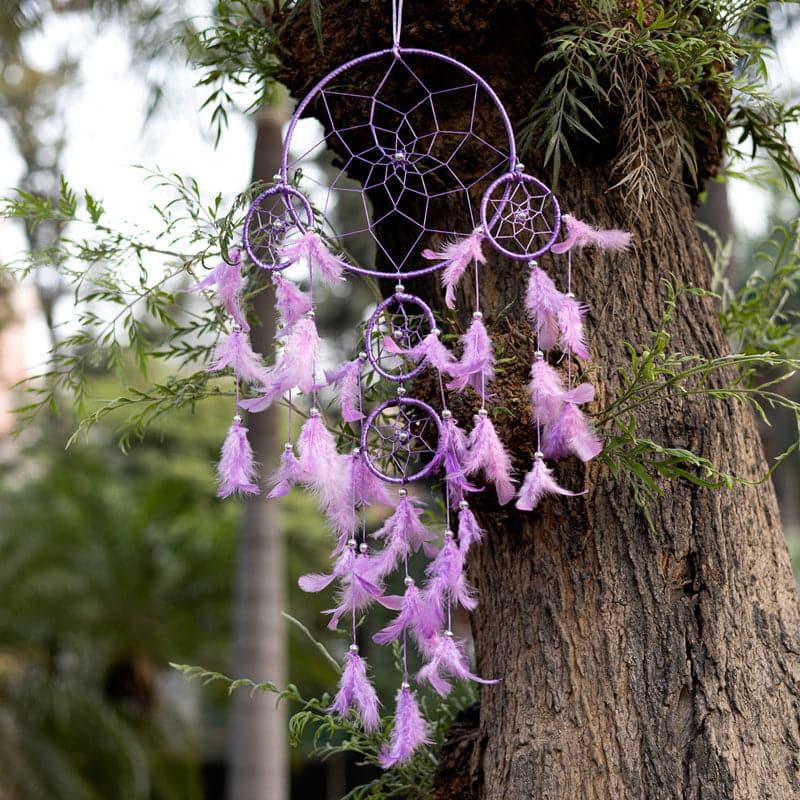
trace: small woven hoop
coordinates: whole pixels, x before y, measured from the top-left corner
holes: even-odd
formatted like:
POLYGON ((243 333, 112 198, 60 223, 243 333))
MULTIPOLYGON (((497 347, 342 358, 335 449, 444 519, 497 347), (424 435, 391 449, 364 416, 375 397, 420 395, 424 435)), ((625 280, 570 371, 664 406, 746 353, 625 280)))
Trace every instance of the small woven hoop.
MULTIPOLYGON (((285 269, 293 263, 288 260, 281 262, 279 258, 279 250, 286 232, 285 228, 281 229, 279 241, 267 241, 266 246, 274 255, 274 261, 266 262, 255 253, 256 242, 252 241, 251 226, 260 206, 265 199, 279 195, 281 200, 284 213, 288 211, 293 220, 299 220, 301 215, 305 220, 304 230, 314 228, 314 218, 312 208, 304 195, 292 187, 282 183, 266 189, 258 195, 251 205, 245 218, 242 237, 244 247, 252 263, 259 267, 271 271, 280 271, 285 269), (294 205, 296 200, 301 210, 299 217, 294 205)), ((279 215, 269 210, 267 214, 271 220, 281 220, 284 215, 279 215)))
POLYGON ((444 457, 443 425, 437 412, 428 404, 418 399, 401 397, 389 399, 380 404, 369 416, 362 427, 361 448, 368 469, 379 479, 392 484, 403 484, 428 477, 438 468, 444 457), (368 448, 369 433, 377 418, 388 408, 392 407, 403 408, 415 408, 422 411, 433 420, 436 427, 437 437, 437 448, 430 461, 416 472, 398 477, 385 474, 373 461, 368 448))
POLYGON ((497 252, 513 260, 526 261, 533 259, 549 250, 558 238, 561 216, 559 204, 553 192, 537 178, 519 171, 514 171, 501 176, 488 187, 481 201, 480 216, 486 239, 497 252), (500 204, 494 214, 489 218, 489 205, 495 195, 502 189, 503 197, 494 201, 502 204, 511 203, 514 190, 518 185, 535 188, 538 194, 546 196, 552 206, 553 219, 552 232, 544 245, 532 251, 527 246, 520 244, 519 250, 513 251, 498 242, 493 233, 493 229, 498 230, 505 220, 503 214, 504 206, 500 204))
POLYGON ((374 344, 373 335, 375 327, 379 324, 381 316, 386 308, 394 304, 411 304, 417 306, 429 325, 431 332, 435 327, 435 318, 429 306, 417 296, 403 293, 396 293, 380 303, 369 319, 365 331, 365 352, 370 363, 377 373, 388 380, 399 382, 411 379, 423 371, 426 366, 426 359, 422 359, 417 365, 408 372, 402 373, 393 373, 384 369, 374 351, 374 344))

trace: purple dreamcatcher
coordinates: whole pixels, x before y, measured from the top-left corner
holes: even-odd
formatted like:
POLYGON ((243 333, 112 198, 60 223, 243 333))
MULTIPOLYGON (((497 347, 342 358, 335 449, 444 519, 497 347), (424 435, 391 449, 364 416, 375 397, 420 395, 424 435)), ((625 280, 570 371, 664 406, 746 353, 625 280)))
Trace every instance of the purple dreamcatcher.
POLYGON ((307 398, 308 412, 296 442, 287 442, 268 497, 281 497, 297 484, 313 491, 336 539, 332 572, 302 576, 301 589, 317 593, 337 584, 336 604, 328 613, 332 630, 348 619, 352 639, 331 710, 343 716, 354 713, 368 732, 380 728, 379 703, 356 642, 358 616, 376 602, 398 613, 391 623, 372 637, 377 644, 401 643, 403 671, 391 733, 379 760, 386 767, 406 761, 428 737, 412 686, 412 677, 445 696, 459 678, 493 684, 471 673, 464 644, 452 635, 453 608, 474 609, 477 599, 463 572, 467 554, 483 535, 468 503, 478 481, 492 486, 500 503, 531 512, 545 495, 573 495, 557 483, 546 461, 574 455, 587 462, 603 447, 580 408, 595 397, 591 384, 575 382, 575 362, 589 359, 584 330, 585 307, 572 294, 571 248, 627 249, 631 236, 624 231, 602 231, 561 212, 552 191, 518 164, 510 119, 492 88, 468 67, 441 53, 399 46, 402 2, 393 2, 393 47, 351 60, 322 79, 300 103, 288 127, 277 183, 257 196, 245 218, 242 246, 253 266, 272 272, 278 318, 276 363, 267 368, 249 346, 247 321, 241 307, 241 256, 237 249, 197 286, 215 289, 231 321, 231 332, 219 345, 209 370, 233 370, 237 409, 218 464, 220 496, 259 493, 255 467, 239 408, 255 414, 285 396, 291 417, 307 398), (495 351, 480 308, 480 273, 487 247, 513 263, 525 262, 530 272, 525 302, 538 342, 529 383, 536 451, 532 467, 517 488, 511 459, 493 426, 488 388, 495 377, 495 351), (394 280, 395 291, 378 305, 366 323, 362 349, 352 360, 324 373, 319 367, 321 344, 314 318, 313 282, 338 283, 350 272, 394 280), (475 298, 470 324, 460 338, 460 357, 442 342, 437 320, 428 305, 405 287, 405 282, 439 270, 447 308, 455 308, 455 288, 467 270, 474 270, 475 298), (446 513, 443 536, 437 536, 422 523, 422 505, 413 490, 414 483, 442 473, 446 513), (353 448, 342 454, 323 418, 316 395, 331 386, 340 400, 342 417, 353 432, 353 448), (460 427, 447 406, 450 392, 475 392, 481 404, 469 434, 460 427), (427 369, 435 374, 440 410, 408 394, 410 382, 427 369), (546 251, 568 254, 564 293, 535 260, 546 251), (368 370, 394 392, 374 409, 365 408, 363 381, 368 370), (323 136, 309 145, 301 145, 297 122, 310 113, 323 122, 323 136), (382 527, 368 537, 364 511, 375 504, 392 510, 382 527), (420 550, 430 560, 420 586, 409 571, 409 557, 420 550), (295 264, 308 272, 308 291, 303 291, 282 272, 295 264), (405 589, 402 596, 386 595, 386 579, 400 569, 405 589), (409 672, 407 653, 413 640, 425 664, 413 677, 409 672), (322 151, 337 153, 333 177, 314 160, 322 151), (436 219, 458 220, 450 230, 437 227, 436 219))

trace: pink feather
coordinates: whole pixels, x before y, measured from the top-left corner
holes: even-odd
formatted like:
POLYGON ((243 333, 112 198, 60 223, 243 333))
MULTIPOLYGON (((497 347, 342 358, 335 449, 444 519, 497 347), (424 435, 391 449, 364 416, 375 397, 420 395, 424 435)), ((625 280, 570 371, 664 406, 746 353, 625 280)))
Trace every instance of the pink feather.
POLYGON ((511 459, 500 439, 488 414, 482 413, 475 416, 476 423, 468 438, 468 451, 464 468, 469 477, 482 471, 486 479, 494 484, 500 505, 505 505, 513 498, 516 492, 511 476, 512 472, 512 464, 511 459))
MULTIPOLYGON (((434 635, 440 624, 438 614, 431 610, 411 578, 404 595, 400 600, 398 616, 373 636, 373 641, 383 646, 398 639, 404 631, 409 631, 419 643, 421 649, 425 649, 427 641, 434 635)), ((387 606, 386 599, 393 607, 397 598, 384 598, 381 602, 387 606)))
POLYGON ((308 262, 312 268, 318 272, 323 281, 331 285, 344 280, 342 265, 330 252, 318 233, 314 231, 309 231, 297 238, 286 242, 281 249, 281 258, 294 263, 304 260, 308 262))
POLYGON ((286 496, 294 485, 300 481, 301 477, 301 469, 291 444, 287 444, 281 456, 280 465, 270 479, 271 490, 268 495, 269 500, 270 499, 286 496))
POLYGON ((588 310, 587 306, 580 303, 572 296, 565 295, 558 317, 558 322, 561 332, 560 344, 563 350, 571 353, 581 360, 588 360, 589 354, 585 341, 583 319, 588 310))
POLYGON ((246 332, 235 330, 218 344, 211 363, 207 369, 211 373, 231 367, 238 378, 251 383, 262 383, 267 380, 268 371, 261 361, 261 357, 252 350, 246 332))
POLYGON ((466 270, 474 260, 480 264, 486 264, 486 258, 482 250, 483 230, 479 227, 474 230, 472 234, 464 238, 446 243, 440 252, 429 249, 422 250, 422 256, 429 260, 447 262, 442 275, 442 284, 446 291, 445 300, 447 307, 451 309, 455 309, 455 288, 466 270))
POLYGON ((470 547, 474 544, 478 544, 481 540, 484 532, 480 527, 471 510, 467 507, 459 510, 458 542, 458 546, 461 553, 465 558, 470 547))
POLYGON ((443 420, 443 436, 444 466, 451 506, 455 506, 464 499, 465 492, 475 492, 479 489, 466 480, 465 466, 468 456, 468 451, 466 434, 457 424, 451 415, 443 420))
POLYGON ((383 346, 386 351, 395 355, 404 355, 418 361, 426 360, 429 365, 443 373, 449 374, 455 359, 451 351, 441 343, 438 333, 431 332, 418 344, 413 348, 406 350, 402 349, 391 337, 385 336, 383 340, 383 346))
POLYGON ((243 331, 249 331, 250 327, 241 309, 242 278, 241 273, 241 254, 238 248, 233 248, 230 252, 231 264, 223 261, 219 264, 202 280, 190 287, 190 291, 196 292, 215 287, 218 298, 224 309, 235 322, 239 324, 243 331))
POLYGON ((491 340, 480 317, 474 317, 470 326, 462 338, 463 352, 462 356, 458 363, 449 368, 449 373, 454 379, 447 384, 449 389, 461 391, 469 384, 478 395, 484 398, 486 385, 494 380, 495 374, 494 364, 495 359, 491 340))
POLYGON ((316 573, 305 574, 298 579, 298 586, 302 591, 310 593, 317 593, 323 591, 335 580, 351 573, 355 563, 355 553, 351 548, 346 548, 339 555, 330 574, 316 573))
POLYGON ((449 678, 474 681, 486 685, 493 685, 499 683, 499 679, 490 680, 481 678, 470 671, 467 662, 463 642, 455 640, 451 635, 444 634, 437 637, 430 659, 426 665, 418 672, 417 677, 419 681, 427 681, 441 696, 446 696, 452 688, 449 678))
POLYGON ((365 417, 359 408, 361 404, 360 397, 360 376, 363 363, 359 358, 343 364, 334 370, 330 370, 325 372, 327 384, 338 387, 342 413, 342 417, 345 422, 357 422, 365 417))
POLYGON ((351 709, 356 711, 360 717, 363 728, 366 732, 375 732, 380 728, 379 701, 375 690, 367 676, 366 662, 359 656, 358 652, 349 651, 346 656, 338 690, 329 711, 336 713, 341 717, 345 717, 351 709))
POLYGON ((439 553, 428 566, 426 573, 429 579, 425 588, 425 596, 431 610, 438 614, 438 619, 443 620, 447 600, 457 604, 469 611, 474 610, 477 606, 477 601, 474 596, 474 589, 468 582, 464 573, 464 557, 451 536, 447 536, 443 546, 439 553))
POLYGON ((321 511, 325 513, 336 503, 347 502, 351 496, 352 488, 348 484, 346 471, 342 469, 334 438, 326 428, 321 415, 312 413, 301 429, 297 444, 301 477, 302 482, 316 493, 321 511))
POLYGON ((597 456, 602 450, 602 443, 583 414, 574 403, 566 403, 555 423, 546 429, 542 445, 543 452, 549 457, 558 458, 563 458, 570 452, 574 453, 580 460, 587 462, 597 456))
POLYGON ((551 249, 553 253, 564 253, 575 247, 585 247, 594 246, 604 250, 613 251, 625 251, 631 246, 631 234, 627 231, 616 229, 599 229, 571 215, 565 214, 562 218, 566 228, 566 236, 564 240, 554 245, 551 249))
POLYGON ((309 295, 301 291, 293 282, 282 277, 279 273, 274 273, 273 278, 275 289, 276 305, 279 315, 279 335, 286 335, 293 325, 312 310, 312 304, 309 295))
POLYGON ((422 510, 416 506, 409 494, 400 499, 394 512, 385 522, 383 526, 371 535, 375 538, 384 541, 384 549, 373 556, 374 574, 377 578, 383 578, 395 569, 399 560, 423 547, 428 553, 430 544, 434 537, 422 522, 420 518, 422 510))
POLYGON ((527 474, 518 495, 516 506, 517 510, 530 511, 535 509, 544 496, 551 495, 575 496, 579 494, 560 487, 552 476, 552 473, 541 457, 536 457, 533 466, 527 474))
POLYGON ((542 356, 536 356, 531 371, 532 379, 528 386, 532 399, 534 412, 542 424, 551 424, 557 419, 564 401, 563 396, 565 392, 561 378, 556 370, 542 356))
POLYGON ((247 438, 247 430, 236 417, 229 429, 221 451, 221 457, 217 467, 219 497, 228 497, 235 493, 246 494, 257 494, 261 491, 255 482, 257 478, 257 466, 254 460, 252 449, 247 438))
POLYGON ((342 576, 341 581, 341 589, 337 595, 337 606, 324 612, 332 616, 327 628, 335 631, 341 617, 352 612, 362 610, 383 594, 381 585, 374 582, 373 571, 373 565, 369 556, 365 554, 360 554, 355 557, 355 561, 352 571, 342 576))
POLYGON ((397 501, 390 495, 384 482, 377 478, 367 465, 363 454, 351 455, 352 462, 350 467, 353 477, 355 501, 357 505, 366 506, 380 505, 393 507, 397 505, 397 501))
POLYGON ((397 693, 395 718, 389 741, 379 755, 379 763, 385 769, 408 761, 420 746, 431 743, 427 733, 427 725, 419 710, 414 693, 406 686, 402 686, 397 693))
POLYGON ((525 305, 535 329, 537 338, 537 347, 541 350, 549 350, 554 346, 558 338, 559 332, 558 319, 564 295, 557 290, 551 278, 541 268, 537 266, 531 269, 527 287, 525 305))

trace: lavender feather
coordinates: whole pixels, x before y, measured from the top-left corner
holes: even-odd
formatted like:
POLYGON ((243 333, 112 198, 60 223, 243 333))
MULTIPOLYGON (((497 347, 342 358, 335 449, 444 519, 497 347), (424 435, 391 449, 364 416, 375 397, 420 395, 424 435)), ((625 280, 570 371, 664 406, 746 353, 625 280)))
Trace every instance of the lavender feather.
POLYGON ((541 458, 536 458, 532 468, 528 473, 519 492, 517 501, 515 505, 518 510, 531 511, 535 509, 543 497, 550 495, 577 496, 577 493, 561 488, 552 476, 552 472, 541 458))
POLYGON ((545 425, 552 424, 558 417, 564 402, 563 397, 565 392, 561 378, 556 370, 543 358, 537 357, 532 365, 529 389, 532 399, 534 411, 540 421, 545 425))
POLYGON ((357 652, 351 651, 347 653, 337 693, 329 710, 337 714, 341 717, 345 717, 351 709, 356 711, 360 717, 363 729, 367 732, 375 732, 380 728, 379 701, 375 690, 367 675, 367 665, 357 652))
POLYGON ((465 466, 468 456, 467 437, 463 430, 458 426, 454 418, 449 417, 443 420, 443 439, 444 465, 446 480, 449 491, 451 505, 455 506, 463 500, 466 492, 475 492, 479 489, 468 482, 465 476, 465 466))
POLYGON ((616 229, 599 229, 569 214, 565 214, 562 218, 566 229, 566 236, 564 240, 554 245, 551 249, 553 253, 564 253, 575 247, 588 247, 593 246, 603 250, 614 251, 625 251, 631 246, 631 234, 627 231, 616 229))
POLYGON ((197 292, 214 287, 220 302, 228 315, 245 331, 249 331, 250 327, 241 308, 242 277, 241 272, 241 254, 239 248, 233 248, 230 252, 231 264, 223 261, 199 282, 190 287, 190 291, 197 292))
POLYGON ((312 304, 309 295, 303 292, 291 281, 286 279, 276 272, 273 277, 276 299, 276 307, 279 313, 280 335, 286 335, 294 324, 312 310, 312 304))
POLYGON ((439 251, 428 249, 422 250, 422 256, 429 260, 447 262, 442 275, 442 284, 445 289, 445 300, 447 307, 451 309, 455 309, 455 288, 466 270, 474 260, 480 264, 486 264, 486 258, 482 250, 483 230, 479 226, 470 235, 462 239, 449 242, 439 251))
POLYGON ((487 685, 493 685, 499 683, 501 679, 484 679, 471 672, 467 663, 463 642, 445 634, 437 636, 429 661, 417 674, 418 680, 428 682, 441 696, 446 696, 452 688, 450 677, 461 680, 468 680, 487 685))
POLYGON ((327 384, 338 388, 342 412, 342 417, 345 422, 355 422, 361 420, 364 416, 360 409, 359 389, 360 385, 360 376, 363 363, 359 358, 341 365, 336 369, 325 372, 327 384))
POLYGON ((379 756, 379 763, 385 769, 408 761, 420 746, 431 743, 427 733, 427 724, 422 716, 416 701, 414 693, 405 685, 399 689, 396 698, 396 707, 395 718, 388 745, 384 747, 379 756))
POLYGON ((525 305, 537 335, 537 347, 542 350, 549 350, 555 345, 559 335, 559 327, 558 320, 561 307, 565 296, 557 290, 551 278, 538 266, 531 269, 527 287, 525 305))
POLYGON ((514 496, 516 491, 512 478, 512 464, 511 459, 500 439, 489 416, 485 414, 477 414, 475 418, 475 424, 468 437, 468 450, 464 467, 466 475, 472 476, 482 472, 487 480, 493 483, 501 506, 507 504, 514 496))
POLYGON ((239 378, 250 383, 262 383, 267 380, 267 370, 263 364, 259 355, 253 351, 250 345, 247 334, 242 331, 235 330, 219 343, 207 371, 212 372, 220 371, 230 367, 239 378))
POLYGON ((601 441, 586 418, 574 403, 566 403, 554 424, 545 430, 545 436, 543 440, 543 452, 550 457, 563 458, 570 452, 574 453, 580 460, 587 462, 597 456, 602 450, 603 446, 601 441))
POLYGON ((582 304, 573 297, 565 296, 558 315, 558 322, 561 333, 560 341, 561 347, 565 352, 570 352, 581 360, 588 360, 589 354, 585 341, 583 320, 588 310, 588 306, 582 304))
POLYGON ((238 419, 235 419, 229 429, 222 448, 220 461, 217 466, 218 486, 218 496, 223 498, 228 497, 235 493, 244 494, 257 494, 261 491, 255 482, 257 477, 257 466, 254 460, 252 449, 247 438, 247 430, 238 419))
POLYGON ((495 360, 492 343, 481 318, 475 317, 462 338, 463 352, 462 356, 458 363, 449 368, 449 374, 454 378, 448 384, 449 389, 461 391, 469 384, 481 398, 485 398, 485 388, 487 384, 494 380, 495 374, 494 364, 495 360))
POLYGON ((304 260, 310 264, 311 268, 315 270, 326 283, 333 284, 344 280, 343 269, 340 263, 330 252, 318 233, 314 231, 309 231, 297 238, 285 243, 281 249, 281 258, 294 263, 304 260))
POLYGON ((268 499, 273 499, 286 496, 294 485, 300 481, 302 474, 299 463, 290 444, 289 444, 284 450, 281 456, 280 465, 270 479, 271 490, 268 495, 268 499))

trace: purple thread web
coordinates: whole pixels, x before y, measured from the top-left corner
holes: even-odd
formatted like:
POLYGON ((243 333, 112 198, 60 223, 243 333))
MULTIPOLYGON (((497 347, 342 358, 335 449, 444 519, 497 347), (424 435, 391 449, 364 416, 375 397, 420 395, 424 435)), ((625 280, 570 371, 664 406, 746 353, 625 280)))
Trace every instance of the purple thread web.
POLYGON ((427 477, 437 468, 441 460, 441 421, 433 408, 422 401, 412 398, 397 398, 385 401, 372 412, 363 427, 361 445, 368 468, 379 478, 390 483, 402 484, 427 477))
POLYGON ((479 198, 485 188, 515 162, 513 135, 508 118, 494 92, 482 78, 452 58, 428 51, 401 48, 373 53, 347 63, 324 78, 299 105, 287 131, 281 175, 286 182, 291 175, 320 209, 325 234, 343 249, 339 259, 351 270, 380 277, 415 276, 443 268, 442 262, 429 263, 420 256, 423 248, 453 237, 469 235, 479 222, 479 198), (325 134, 302 152, 291 154, 296 123, 310 108, 322 122, 325 134), (328 149, 338 154, 329 173, 312 162, 328 149), (446 217, 460 220, 458 228, 438 228, 432 220, 446 217), (502 128, 505 142, 492 142, 490 129, 502 128), (358 266, 358 257, 375 268, 358 266), (453 124, 447 121, 457 116, 463 123, 453 124), (336 213, 346 203, 349 213, 336 213), (391 237, 381 235, 384 227, 391 237))
POLYGON ((552 191, 535 177, 517 171, 500 177, 487 189, 481 204, 481 219, 487 239, 494 248, 507 257, 518 260, 529 260, 547 251, 557 239, 560 225, 560 211, 558 203, 552 191))

